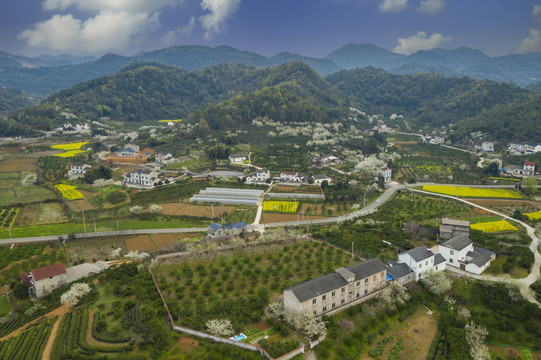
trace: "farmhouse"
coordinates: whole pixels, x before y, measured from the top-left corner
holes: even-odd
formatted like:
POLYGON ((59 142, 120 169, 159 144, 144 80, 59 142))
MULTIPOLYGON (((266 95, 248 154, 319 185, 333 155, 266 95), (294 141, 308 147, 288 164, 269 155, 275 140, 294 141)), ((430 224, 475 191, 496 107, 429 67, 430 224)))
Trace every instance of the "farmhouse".
POLYGON ((470 226, 469 221, 457 220, 447 218, 443 218, 440 225, 439 231, 442 238, 447 239, 460 234, 469 234, 470 226))
POLYGON ((87 169, 91 169, 92 167, 93 166, 83 163, 72 163, 70 166, 70 170, 68 173, 69 176, 83 175, 85 174, 87 169))
POLYGON ((267 169, 261 169, 247 175, 246 178, 246 182, 251 183, 266 182, 269 178, 270 180, 270 171, 267 169))
POLYGON ((531 176, 535 175, 535 169, 536 165, 535 162, 529 161, 525 161, 523 165, 523 169, 522 174, 524 175, 531 176))
POLYGON ((405 284, 411 282, 415 280, 415 274, 410 268, 407 264, 403 263, 396 262, 392 260, 388 260, 386 264, 387 268, 387 280, 395 280, 401 284, 405 284))
POLYGON ((245 161, 247 160, 246 156, 245 156, 241 154, 233 154, 229 155, 229 160, 232 162, 240 163, 245 161))
POLYGON ((481 150, 484 152, 493 152, 494 150, 494 143, 486 141, 481 143, 481 150))
POLYGON ((243 220, 242 222, 232 223, 233 224, 222 225, 217 223, 213 223, 209 224, 209 230, 207 231, 207 235, 212 238, 217 236, 226 235, 237 235, 243 232, 246 228, 246 224, 243 220))
POLYGON ((376 258, 355 264, 346 268, 343 267, 338 269, 334 272, 315 279, 310 280, 287 289, 283 290, 284 307, 290 310, 300 312, 307 312, 317 315, 322 315, 329 311, 346 305, 364 297, 372 293, 385 286, 387 269, 385 265, 380 259, 376 258))
POLYGON ((161 164, 165 164, 164 165, 174 162, 175 160, 171 153, 164 153, 159 152, 155 153, 155 161, 161 164))
POLYGON ((304 176, 303 176, 297 172, 291 171, 282 171, 280 175, 279 180, 285 182, 301 182, 304 180, 304 176))
POLYGON ((522 153, 524 152, 524 146, 526 145, 519 143, 510 143, 508 149, 510 150, 514 150, 519 152, 522 153))
POLYGON ((29 294, 31 297, 40 298, 46 295, 55 289, 90 275, 93 273, 98 273, 109 267, 104 261, 99 261, 93 264, 85 263, 75 266, 66 269, 62 263, 58 263, 40 268, 32 270, 28 273, 24 273, 20 277, 21 282, 28 287, 29 294))
POLYGON ((534 143, 524 144, 524 152, 525 154, 529 154, 536 153, 541 151, 541 145, 539 145, 534 143))
POLYGON ((441 271, 445 269, 445 258, 440 254, 435 254, 425 246, 415 248, 399 254, 398 263, 405 264, 409 267, 414 274, 415 282, 422 278, 423 274, 430 271, 441 271))
POLYGON ((439 245, 439 253, 445 258, 446 264, 472 273, 479 274, 483 272, 490 264, 490 263, 495 257, 494 253, 480 247, 474 247, 473 243, 468 234, 460 234, 439 245))
POLYGON ((315 163, 327 164, 329 163, 340 164, 344 161, 342 159, 333 155, 329 154, 325 154, 314 158, 313 161, 315 163))
POLYGON ((132 185, 148 187, 152 187, 157 179, 157 173, 146 170, 136 169, 131 172, 124 175, 123 183, 126 185, 132 185))
POLYGON ((327 181, 328 185, 332 184, 332 179, 331 177, 324 174, 314 174, 313 176, 314 184, 320 185, 324 182, 322 181, 327 181))
POLYGON ((376 176, 375 175, 375 179, 377 182, 380 176, 383 178, 384 183, 388 183, 392 181, 392 169, 388 167, 385 167, 378 170, 376 176))
POLYGON ((121 157, 135 157, 137 156, 140 149, 138 145, 129 143, 125 145, 125 147, 121 149, 116 151, 116 156, 121 157))

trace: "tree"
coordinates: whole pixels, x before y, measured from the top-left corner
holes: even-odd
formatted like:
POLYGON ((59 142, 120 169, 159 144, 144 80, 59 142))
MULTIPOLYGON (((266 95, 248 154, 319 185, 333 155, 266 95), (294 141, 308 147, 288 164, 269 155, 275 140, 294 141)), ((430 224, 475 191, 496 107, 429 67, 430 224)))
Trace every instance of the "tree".
POLYGON ((226 319, 211 319, 206 322, 207 331, 212 335, 219 336, 229 336, 234 334, 234 330, 231 321, 226 319))
POLYGON ((17 283, 14 287, 13 290, 14 296, 19 299, 22 299, 28 296, 28 288, 21 283, 17 283))
POLYGON ((156 214, 160 212, 162 209, 162 207, 157 204, 152 204, 150 207, 150 211, 152 214, 156 214))
POLYGON ((60 300, 62 304, 66 304, 71 307, 73 307, 78 304, 82 297, 90 293, 91 289, 89 285, 85 283, 76 283, 71 286, 70 290, 61 295, 61 299, 60 300))
POLYGON ((36 184, 37 180, 37 176, 35 173, 31 173, 31 174, 26 175, 22 180, 21 182, 24 187, 30 187, 36 184))
POLYGON ((472 321, 466 325, 466 339, 470 348, 470 354, 473 360, 487 360, 491 358, 490 356, 488 347, 485 343, 486 336, 489 334, 486 328, 477 325, 472 321))
POLYGON ((396 281, 391 281, 388 286, 379 293, 377 297, 380 302, 384 305, 389 307, 390 309, 394 309, 398 305, 403 304, 410 299, 410 296, 406 289, 403 285, 396 281))
POLYGON ((441 295, 451 289, 452 285, 451 281, 444 273, 440 271, 441 272, 431 272, 421 281, 430 291, 436 295, 441 295))
POLYGON ((329 184, 327 180, 323 180, 321 184, 321 189, 323 189, 323 190, 327 188, 328 188, 329 184))
POLYGON ((533 177, 529 177, 524 180, 524 185, 529 192, 532 195, 537 193, 537 180, 533 177))
POLYGON ((488 176, 490 176, 495 177, 499 175, 499 171, 498 164, 495 162, 490 162, 488 166, 484 171, 484 173, 488 176))
POLYGON ((129 210, 132 214, 137 215, 141 213, 143 209, 143 207, 138 205, 136 205, 131 207, 130 206, 129 210))

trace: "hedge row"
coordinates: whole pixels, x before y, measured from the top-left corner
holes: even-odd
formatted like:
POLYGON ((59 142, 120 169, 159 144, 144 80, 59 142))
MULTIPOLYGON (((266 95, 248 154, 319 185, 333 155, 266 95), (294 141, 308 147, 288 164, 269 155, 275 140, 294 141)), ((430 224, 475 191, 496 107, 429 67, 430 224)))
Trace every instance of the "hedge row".
POLYGON ((99 333, 97 330, 97 324, 99 320, 100 316, 100 312, 95 312, 94 315, 92 330, 92 337, 99 341, 107 343, 114 343, 112 344, 121 343, 128 343, 132 338, 128 335, 123 335, 119 334, 117 335, 109 333, 99 333))
POLYGON ((43 315, 48 311, 45 307, 36 311, 30 315, 17 315, 0 325, 0 338, 10 333, 28 322, 37 318, 43 315))
POLYGON ((7 360, 25 359, 32 360, 41 359, 42 353, 45 347, 53 325, 57 318, 56 316, 37 325, 33 325, 17 336, 0 343, 0 359, 7 360))

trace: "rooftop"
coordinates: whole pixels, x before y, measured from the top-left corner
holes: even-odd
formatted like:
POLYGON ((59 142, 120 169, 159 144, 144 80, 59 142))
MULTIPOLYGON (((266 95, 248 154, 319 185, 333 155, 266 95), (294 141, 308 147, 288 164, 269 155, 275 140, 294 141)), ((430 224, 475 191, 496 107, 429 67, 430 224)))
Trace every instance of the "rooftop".
POLYGON ((421 261, 430 257, 434 255, 426 246, 422 246, 420 247, 414 248, 407 251, 404 253, 409 255, 417 262, 421 261))
POLYGON ((330 179, 330 176, 329 176, 325 174, 315 174, 314 176, 313 174, 313 178, 316 180, 319 180, 330 179))
POLYGON ((481 267, 491 260, 491 256, 490 255, 482 254, 475 252, 468 252, 466 256, 467 261, 467 263, 472 263, 478 266, 479 267, 481 267))
POLYGON ((66 273, 66 269, 62 263, 57 263, 55 264, 31 270, 31 273, 35 281, 37 281, 66 273))
POLYGON ((451 219, 447 218, 443 218, 441 224, 444 225, 450 225, 461 226, 465 226, 469 227, 470 224, 469 221, 459 220, 451 219))
POLYGON ((388 260, 386 264, 387 266, 387 273, 393 277, 394 279, 398 279, 412 272, 412 271, 407 264, 403 263, 398 263, 392 260, 388 260))
POLYGON ((455 250, 459 251, 463 249, 467 246, 471 244, 472 244, 472 240, 470 239, 468 234, 461 234, 451 238, 440 245, 441 246, 449 248, 455 250))

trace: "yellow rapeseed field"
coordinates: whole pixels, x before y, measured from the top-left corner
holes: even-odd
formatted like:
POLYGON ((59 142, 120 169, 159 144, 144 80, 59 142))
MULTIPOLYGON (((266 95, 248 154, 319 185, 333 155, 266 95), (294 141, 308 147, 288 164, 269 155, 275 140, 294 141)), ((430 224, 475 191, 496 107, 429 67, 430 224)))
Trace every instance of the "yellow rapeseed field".
POLYGON ((72 185, 64 184, 58 184, 54 186, 62 193, 63 197, 67 199, 67 200, 71 200, 84 199, 84 195, 75 189, 77 189, 77 187, 72 185))
POLYGON ((70 150, 63 153, 52 155, 55 156, 62 157, 64 158, 69 157, 73 157, 77 155, 78 154, 86 152, 85 150, 70 150))
POLYGON ((296 213, 297 209, 299 205, 299 202, 283 201, 265 201, 263 204, 263 211, 272 212, 295 213, 296 213))
POLYGON ((424 185, 423 190, 431 192, 439 193, 454 196, 465 197, 488 198, 522 198, 521 194, 509 189, 496 189, 480 188, 476 188, 461 186, 435 185, 424 185), (456 192, 458 187, 458 193, 456 192))
POLYGON ((79 149, 84 145, 88 144, 90 142, 77 142, 79 143, 60 144, 51 146, 51 148, 55 149, 66 150, 75 150, 79 149))
POLYGON ((168 120, 164 119, 162 120, 158 120, 159 123, 177 122, 181 122, 183 120, 181 119, 168 120))
POLYGON ((499 220, 501 221, 497 221, 481 223, 471 224, 470 227, 471 229, 476 230, 487 232, 493 232, 512 231, 516 231, 518 230, 515 226, 511 225, 508 221, 504 220, 499 220))
POLYGON ((531 220, 537 220, 541 219, 541 210, 539 210, 539 211, 531 213, 525 213, 522 215, 526 215, 531 220))

